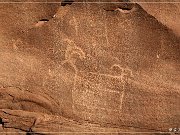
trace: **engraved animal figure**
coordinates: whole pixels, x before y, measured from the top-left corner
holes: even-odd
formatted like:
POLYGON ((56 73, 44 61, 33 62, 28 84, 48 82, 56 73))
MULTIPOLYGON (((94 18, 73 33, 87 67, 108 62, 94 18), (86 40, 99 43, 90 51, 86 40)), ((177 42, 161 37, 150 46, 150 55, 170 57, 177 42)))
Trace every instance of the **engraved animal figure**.
POLYGON ((121 112, 123 104, 123 100, 125 95, 125 88, 126 82, 127 82, 129 77, 133 77, 132 70, 128 69, 130 68, 124 68, 119 65, 119 64, 116 64, 112 65, 110 69, 114 71, 114 70, 118 73, 120 74, 118 75, 120 79, 123 83, 123 88, 120 99, 120 107, 119 108, 120 112, 121 112))
MULTIPOLYGON (((77 77, 78 70, 75 64, 76 60, 79 58, 81 60, 83 60, 85 58, 85 54, 81 48, 76 46, 74 42, 68 39, 63 40, 66 42, 67 46, 65 53, 65 60, 61 62, 62 67, 64 64, 69 64, 72 68, 73 66, 74 72, 75 70, 74 76, 74 80, 72 92, 72 99, 74 99, 73 96, 73 91, 75 91, 75 89, 77 77)), ((72 107, 73 109, 74 111, 74 102, 72 107)))

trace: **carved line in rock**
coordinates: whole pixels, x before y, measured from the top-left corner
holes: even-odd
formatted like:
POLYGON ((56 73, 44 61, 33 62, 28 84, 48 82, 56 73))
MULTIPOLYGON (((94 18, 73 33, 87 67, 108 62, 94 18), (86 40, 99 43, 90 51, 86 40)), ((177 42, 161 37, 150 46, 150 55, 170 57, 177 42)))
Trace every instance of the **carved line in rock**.
MULTIPOLYGON (((87 72, 89 73, 100 76, 104 76, 112 78, 120 79, 123 84, 122 88, 122 92, 114 91, 112 90, 107 92, 109 92, 119 94, 120 94, 120 102, 119 109, 117 110, 105 108, 103 107, 91 106, 83 105, 90 109, 100 109, 104 110, 105 109, 111 111, 109 112, 114 111, 118 111, 120 114, 122 110, 123 101, 125 93, 125 86, 128 80, 128 77, 132 77, 133 76, 132 71, 128 68, 123 68, 119 65, 118 64, 114 64, 111 68, 112 71, 114 67, 117 67, 122 70, 122 71, 121 75, 116 76, 108 74, 104 74, 91 72, 87 72)), ((78 105, 82 105, 83 101, 81 102, 79 102, 79 100, 75 102, 78 105)), ((93 96, 94 92, 88 91, 89 94, 90 92, 93 96)), ((97 101, 95 100, 92 101, 97 102, 98 100, 97 101)), ((104 92, 107 90, 103 90, 104 92)), ((84 111, 81 112, 85 113, 84 111)), ((89 114, 88 111, 87 113, 89 114)))
MULTIPOLYGON (((65 53, 65 60, 61 62, 61 64, 62 66, 67 63, 70 64, 71 68, 72 66, 74 70, 74 79, 72 91, 72 98, 73 102, 72 107, 73 111, 75 111, 75 101, 76 97, 74 97, 74 93, 76 90, 76 83, 78 75, 78 70, 75 64, 75 63, 77 59, 78 58, 74 58, 73 55, 78 54, 79 57, 82 61, 85 57, 85 54, 81 48, 77 47, 73 41, 67 38, 66 38, 62 41, 66 43, 67 47, 65 53)), ((120 74, 116 76, 116 75, 105 74, 93 73, 92 71, 92 74, 102 75, 104 76, 111 77, 115 78, 120 79, 123 84, 122 87, 123 87, 122 90, 120 100, 119 112, 121 112, 123 104, 123 101, 125 93, 125 86, 128 79, 128 77, 132 77, 133 75, 132 70, 128 69, 130 68, 124 68, 120 66, 122 65, 116 64, 115 64, 111 66, 110 70, 114 71, 116 67, 117 68, 122 71, 121 72, 120 74)), ((91 73, 90 71, 89 73, 91 73)))
POLYGON ((73 26, 75 28, 76 36, 78 36, 78 26, 79 28, 78 23, 76 17, 72 16, 74 17, 72 17, 73 19, 69 21, 69 24, 73 26))
POLYGON ((72 59, 71 55, 72 57, 75 51, 78 55, 79 53, 79 57, 81 60, 85 58, 85 54, 83 50, 79 47, 76 45, 75 44, 73 41, 67 38, 66 38, 64 39, 63 40, 63 41, 66 45, 67 46, 65 54, 65 60, 72 60, 72 59))
POLYGON ((67 63, 70 64, 71 68, 72 66, 75 72, 74 77, 73 81, 74 80, 72 92, 72 98, 73 102, 72 106, 73 112, 74 110, 74 99, 73 95, 75 88, 77 77, 78 70, 75 64, 75 63, 77 59, 72 57, 74 56, 72 55, 78 54, 78 55, 81 60, 85 58, 85 54, 82 49, 76 46, 75 43, 67 38, 63 40, 68 44, 66 44, 67 46, 65 53, 65 60, 61 62, 61 64, 62 66, 67 63))
POLYGON ((123 82, 123 89, 120 100, 120 108, 119 106, 120 110, 121 111, 123 103, 124 96, 125 92, 125 85, 124 74, 125 76, 124 70, 126 70, 119 65, 115 64, 109 69, 114 70, 112 69, 116 67, 120 69, 122 74, 119 76, 121 81, 123 82))

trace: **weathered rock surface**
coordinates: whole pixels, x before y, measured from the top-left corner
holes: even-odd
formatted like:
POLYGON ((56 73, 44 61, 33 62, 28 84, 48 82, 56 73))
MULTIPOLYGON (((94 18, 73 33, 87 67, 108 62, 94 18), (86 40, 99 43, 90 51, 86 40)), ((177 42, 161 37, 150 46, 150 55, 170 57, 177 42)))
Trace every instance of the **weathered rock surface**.
MULTIPOLYGON (((161 0, 154 0, 150 2, 155 2, 157 3, 137 3, 140 5, 150 14, 152 15, 159 21, 174 31, 174 33, 178 35, 179 37, 180 35, 180 26, 179 28, 180 20, 180 13, 179 15, 180 9, 180 5, 179 0, 173 0, 169 1, 161 0), (158 2, 162 2, 160 3, 159 3, 158 2), (165 3, 161 3, 163 2, 165 3)), ((146 0, 141 0, 141 2, 146 2, 146 0)))
MULTIPOLYGON (((55 132, 68 133, 92 133, 105 132, 117 134, 123 132, 167 132, 169 128, 180 128, 180 41, 177 24, 172 22, 171 18, 167 15, 163 11, 156 15, 155 7, 151 5, 139 3, 79 3, 73 2, 61 7, 59 3, 8 3, 0 3, 0 48, 0 110, 1 132, 14 132, 18 133, 22 132, 45 133, 55 132), (163 19, 162 15, 168 18, 166 23, 163 19)), ((179 10, 174 10, 172 15, 179 16, 179 10)), ((170 8, 179 5, 174 3, 170 8)))

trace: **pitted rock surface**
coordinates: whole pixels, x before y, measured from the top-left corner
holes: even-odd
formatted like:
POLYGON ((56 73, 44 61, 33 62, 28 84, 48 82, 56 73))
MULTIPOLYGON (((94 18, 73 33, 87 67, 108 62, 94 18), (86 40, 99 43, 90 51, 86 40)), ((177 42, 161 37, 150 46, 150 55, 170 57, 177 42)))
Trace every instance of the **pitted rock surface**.
POLYGON ((180 41, 177 22, 173 22, 172 18, 167 14, 172 13, 173 16, 178 18, 179 10, 176 8, 180 5, 173 3, 169 4, 159 3, 156 5, 145 3, 130 3, 121 1, 114 3, 98 3, 93 1, 85 2, 75 1, 64 4, 58 3, 49 3, 44 3, 34 0, 35 3, 28 3, 28 1, 20 1, 20 3, 15 3, 11 0, 10 3, 0 3, 0 48, 0 123, 0 132, 6 133, 13 132, 17 134, 21 132, 28 133, 48 133, 52 132, 71 133, 92 133, 105 132, 117 134, 123 132, 167 132, 169 128, 180 127, 180 75, 180 41), (158 6, 164 9, 160 12, 158 6))

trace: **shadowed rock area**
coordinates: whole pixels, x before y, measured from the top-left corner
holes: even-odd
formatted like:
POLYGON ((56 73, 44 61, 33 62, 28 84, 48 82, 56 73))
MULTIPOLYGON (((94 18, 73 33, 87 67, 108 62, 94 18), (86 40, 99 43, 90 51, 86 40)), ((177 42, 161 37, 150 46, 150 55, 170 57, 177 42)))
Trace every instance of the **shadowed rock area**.
POLYGON ((0 0, 0 110, 0 133, 31 134, 53 134, 57 133, 62 134, 100 134, 106 133, 115 135, 128 133, 141 134, 156 134, 163 132, 170 135, 169 128, 180 128, 180 47, 179 28, 178 24, 179 18, 179 3, 157 3, 157 5, 150 3, 132 3, 128 1, 118 0, 112 2, 111 0, 97 2, 95 1, 61 1, 56 0, 40 1, 35 0, 27 1, 9 0, 9 3, 4 3, 0 0), (175 23, 169 13, 178 19, 175 23))

